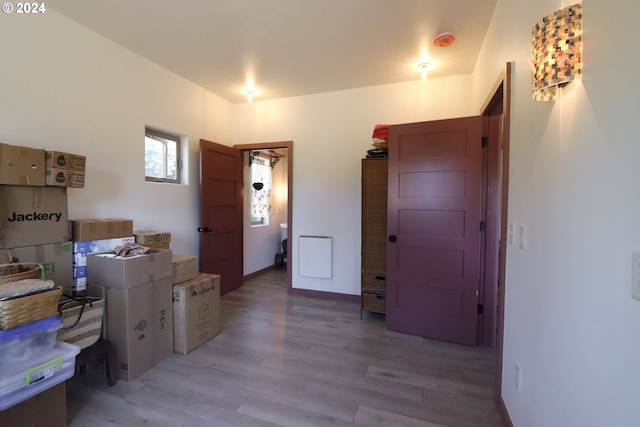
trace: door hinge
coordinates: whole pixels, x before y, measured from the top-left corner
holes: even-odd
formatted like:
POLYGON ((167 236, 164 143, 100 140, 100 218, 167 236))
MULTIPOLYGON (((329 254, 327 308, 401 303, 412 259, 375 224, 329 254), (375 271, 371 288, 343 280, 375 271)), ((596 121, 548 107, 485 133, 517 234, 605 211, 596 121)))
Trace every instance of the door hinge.
POLYGON ((478 304, 477 307, 477 314, 484 314, 484 305, 482 304, 478 304))
POLYGON ((481 147, 484 148, 488 147, 488 137, 484 136, 483 136, 481 140, 481 147))
POLYGON ((480 230, 481 232, 485 232, 487 229, 487 225, 486 221, 480 221, 480 230))

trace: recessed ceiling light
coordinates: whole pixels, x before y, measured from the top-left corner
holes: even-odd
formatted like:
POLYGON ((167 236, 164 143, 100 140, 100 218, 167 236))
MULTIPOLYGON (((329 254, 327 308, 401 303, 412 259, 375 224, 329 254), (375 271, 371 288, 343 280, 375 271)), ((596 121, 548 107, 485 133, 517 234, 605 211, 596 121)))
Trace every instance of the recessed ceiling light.
POLYGON ((416 66, 421 73, 422 75, 422 79, 425 80, 427 76, 427 72, 432 66, 431 62, 427 61, 420 61, 416 66))
POLYGON ((251 87, 246 87, 244 90, 244 91, 247 95, 247 99, 248 103, 252 103, 253 97, 253 96, 257 94, 258 91, 255 88, 251 87))

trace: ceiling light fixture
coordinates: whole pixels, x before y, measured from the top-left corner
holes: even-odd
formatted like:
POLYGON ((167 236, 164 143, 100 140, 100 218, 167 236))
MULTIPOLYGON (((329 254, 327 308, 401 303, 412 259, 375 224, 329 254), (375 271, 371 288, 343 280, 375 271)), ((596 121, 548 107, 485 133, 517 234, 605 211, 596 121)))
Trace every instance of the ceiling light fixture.
POLYGON ((257 91, 255 88, 251 87, 248 87, 244 89, 244 91, 247 95, 247 99, 248 103, 252 103, 253 97, 256 93, 257 95, 257 91))
POLYGON ((450 46, 455 40, 455 36, 453 33, 449 32, 445 32, 440 34, 434 39, 433 44, 436 47, 440 47, 445 48, 450 46))
POLYGON ((431 62, 425 61, 421 61, 416 66, 421 73, 423 81, 424 80, 425 80, 427 76, 427 72, 430 67, 432 66, 431 62))

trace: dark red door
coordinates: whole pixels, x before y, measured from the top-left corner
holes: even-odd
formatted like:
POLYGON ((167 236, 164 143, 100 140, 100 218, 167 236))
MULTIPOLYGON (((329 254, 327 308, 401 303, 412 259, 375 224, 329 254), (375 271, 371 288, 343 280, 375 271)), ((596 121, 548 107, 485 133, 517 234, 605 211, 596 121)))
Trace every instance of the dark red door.
POLYGON ((221 295, 240 287, 242 283, 243 267, 243 226, 242 221, 243 215, 242 192, 242 158, 240 150, 218 144, 204 140, 200 140, 200 225, 198 229, 200 236, 200 246, 199 255, 201 272, 212 273, 221 275, 220 289, 221 295))
POLYGON ((468 345, 477 345, 478 299, 480 276, 480 226, 482 207, 482 143, 484 117, 474 117, 390 126, 389 143, 387 278, 386 324, 388 329, 468 345))

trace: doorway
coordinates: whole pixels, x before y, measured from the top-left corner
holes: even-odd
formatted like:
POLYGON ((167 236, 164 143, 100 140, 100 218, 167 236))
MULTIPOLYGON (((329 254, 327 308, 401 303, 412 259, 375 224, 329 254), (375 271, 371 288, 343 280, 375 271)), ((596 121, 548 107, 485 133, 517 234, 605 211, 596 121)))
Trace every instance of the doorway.
MULTIPOLYGON (((249 153, 253 152, 255 153, 259 152, 263 153, 268 157, 270 152, 280 154, 278 163, 274 167, 286 167, 286 175, 283 179, 286 186, 286 190, 285 194, 273 194, 272 197, 286 199, 286 212, 282 217, 286 217, 286 228, 282 228, 280 222, 270 224, 269 227, 274 230, 281 236, 291 242, 292 219, 293 185, 293 141, 284 141, 282 142, 271 142, 247 144, 234 145, 234 149, 240 150, 242 157, 249 157, 249 153)), ((290 291, 292 287, 292 251, 288 249, 287 260, 287 290, 290 291)), ((273 267, 269 266, 268 267, 246 274, 245 279, 249 278, 264 272, 273 267)), ((273 253, 269 254, 271 260, 275 266, 275 255, 279 249, 278 245, 273 245, 273 253)), ((253 185, 245 179, 244 185, 243 196, 246 198, 248 194, 248 187, 253 185)), ((251 222, 245 218, 244 223, 244 228, 251 227, 251 222)), ((244 234, 250 239, 250 234, 247 229, 244 234)), ((245 206, 249 202, 245 199, 245 206)), ((248 216, 243 214, 243 218, 248 216)), ((252 242, 247 241, 248 245, 252 242)))
POLYGON ((506 270, 506 257, 508 218, 509 153, 510 143, 510 119, 512 72, 513 64, 508 62, 504 70, 498 78, 481 109, 481 114, 491 119, 498 121, 499 147, 493 157, 494 161, 498 162, 497 168, 499 175, 495 178, 499 185, 499 195, 497 195, 499 210, 496 214, 496 222, 499 226, 497 262, 496 280, 497 284, 497 299, 495 324, 485 326, 490 327, 495 327, 496 335, 496 362, 495 401, 506 425, 512 425, 501 396, 502 384, 504 314, 505 310, 506 270))

